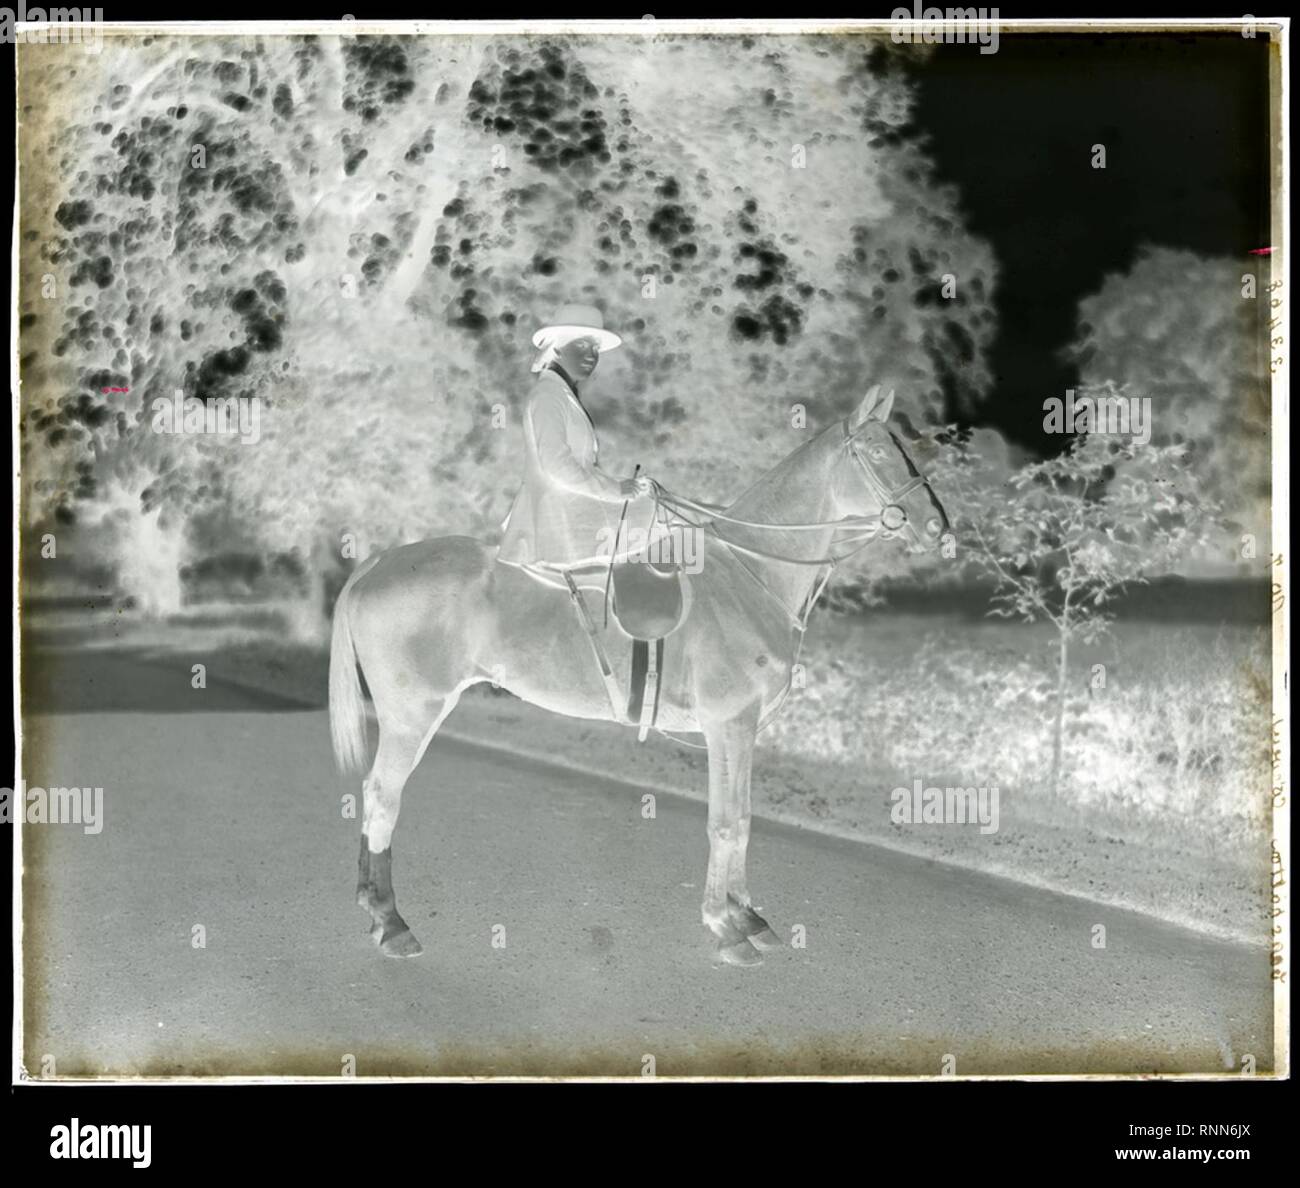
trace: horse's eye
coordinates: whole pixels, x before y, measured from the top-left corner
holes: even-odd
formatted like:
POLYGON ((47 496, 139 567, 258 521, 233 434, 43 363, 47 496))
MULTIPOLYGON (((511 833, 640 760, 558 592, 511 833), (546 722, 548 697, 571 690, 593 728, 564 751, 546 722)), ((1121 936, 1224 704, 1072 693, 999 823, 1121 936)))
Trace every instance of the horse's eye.
POLYGON ((879 461, 883 460, 885 456, 885 452, 883 448, 876 445, 869 450, 869 456, 872 460, 879 461))

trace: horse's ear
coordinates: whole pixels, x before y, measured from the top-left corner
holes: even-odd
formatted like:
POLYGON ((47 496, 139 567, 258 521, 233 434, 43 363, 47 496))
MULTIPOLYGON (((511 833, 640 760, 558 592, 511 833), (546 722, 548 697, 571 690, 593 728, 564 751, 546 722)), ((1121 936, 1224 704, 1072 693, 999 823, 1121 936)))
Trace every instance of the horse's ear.
POLYGON ((856 428, 870 420, 886 422, 891 412, 895 394, 894 390, 890 390, 887 396, 881 396, 881 387, 877 383, 867 392, 854 417, 853 427, 856 428))

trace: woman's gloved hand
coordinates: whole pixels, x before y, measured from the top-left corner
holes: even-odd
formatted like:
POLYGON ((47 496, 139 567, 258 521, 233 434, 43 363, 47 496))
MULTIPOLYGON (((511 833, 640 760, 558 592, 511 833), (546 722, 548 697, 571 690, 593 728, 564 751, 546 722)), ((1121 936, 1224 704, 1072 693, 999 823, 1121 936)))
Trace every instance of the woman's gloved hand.
POLYGON ((626 479, 620 483, 620 494, 626 499, 631 499, 651 494, 653 490, 652 480, 643 476, 626 479))

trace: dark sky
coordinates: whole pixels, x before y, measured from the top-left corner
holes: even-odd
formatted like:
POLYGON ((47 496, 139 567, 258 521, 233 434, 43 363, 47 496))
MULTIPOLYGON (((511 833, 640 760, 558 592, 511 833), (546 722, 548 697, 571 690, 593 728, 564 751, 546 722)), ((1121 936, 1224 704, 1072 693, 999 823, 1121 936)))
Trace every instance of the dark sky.
POLYGON ((1249 249, 1266 246, 1269 226, 1267 40, 1235 34, 1148 38, 1133 36, 1013 36, 1003 33, 997 54, 980 56, 976 46, 943 46, 916 72, 920 98, 915 122, 927 133, 940 178, 958 184, 969 230, 990 240, 999 266, 999 332, 990 361, 996 380, 988 404, 975 416, 1040 454, 1061 448, 1066 439, 1041 434, 1042 401, 1071 387, 1078 376, 1057 354, 1075 335, 1078 300, 1098 289, 1106 272, 1127 271, 1140 244, 1150 243, 1254 261, 1249 249), (1106 145, 1107 169, 1091 169, 1091 145, 1106 145))

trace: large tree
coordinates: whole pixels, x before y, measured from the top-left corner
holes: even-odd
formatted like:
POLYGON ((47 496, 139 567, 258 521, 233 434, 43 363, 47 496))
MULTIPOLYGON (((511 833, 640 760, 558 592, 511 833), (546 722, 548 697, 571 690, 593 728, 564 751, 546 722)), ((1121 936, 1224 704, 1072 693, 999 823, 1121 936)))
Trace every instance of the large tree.
POLYGON ((1153 445, 1186 445, 1184 465, 1223 507, 1229 524, 1213 538, 1212 551, 1186 560, 1195 566, 1260 573, 1267 564, 1270 534, 1270 407, 1265 345, 1270 311, 1265 272, 1258 263, 1204 257, 1188 250, 1150 246, 1142 250, 1127 273, 1108 276, 1098 292, 1080 302, 1078 337, 1068 350, 1078 363, 1083 388, 1123 390, 1124 396, 1150 400, 1153 445), (1242 546, 1243 535, 1253 538, 1253 550, 1242 546))
POLYGON ((911 89, 900 54, 878 37, 659 36, 648 22, 645 37, 110 38, 96 59, 58 47, 23 47, 19 67, 27 127, 23 221, 23 414, 30 514, 99 515, 111 481, 114 507, 134 503, 174 533, 214 500, 257 528, 267 546, 325 559, 346 533, 371 546, 454 530, 492 537, 518 481, 518 416, 528 388, 529 334, 563 300, 594 300, 626 338, 589 391, 610 468, 627 472, 637 462, 674 488, 722 500, 856 403, 873 382, 897 389, 900 413, 918 428, 984 394, 994 272, 989 248, 963 230, 956 194, 937 183, 911 115, 911 89), (254 396, 263 403, 257 443, 158 437, 148 423, 153 400, 179 390, 203 400, 254 396), (40 98, 57 90, 82 101, 88 117, 36 112, 40 98))

